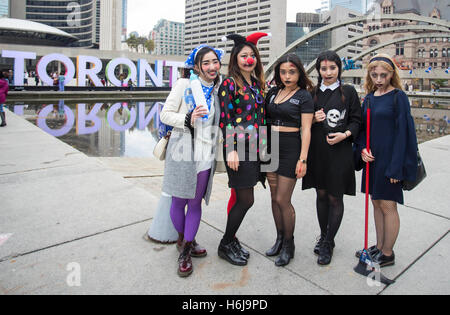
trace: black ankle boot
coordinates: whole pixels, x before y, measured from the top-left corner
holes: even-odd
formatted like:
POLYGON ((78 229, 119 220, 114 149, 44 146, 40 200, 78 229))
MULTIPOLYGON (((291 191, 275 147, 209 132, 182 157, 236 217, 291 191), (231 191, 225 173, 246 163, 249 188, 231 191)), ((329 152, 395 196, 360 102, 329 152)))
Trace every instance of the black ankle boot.
POLYGON ((332 255, 333 257, 333 252, 334 244, 331 242, 325 240, 320 248, 319 255, 317 263, 320 265, 325 266, 323 265, 328 265, 331 263, 332 255))
POLYGON ((290 259, 294 258, 295 250, 294 238, 291 239, 284 239, 280 253, 280 254, 275 262, 276 267, 277 266, 284 266, 289 264, 290 260, 290 259))
POLYGON ((316 244, 314 248, 314 253, 317 255, 319 255, 320 251, 320 247, 321 247, 323 242, 325 241, 326 235, 323 235, 321 234, 319 239, 316 244))
POLYGON ((272 257, 270 256, 275 256, 279 255, 282 248, 283 241, 284 237, 283 236, 283 232, 278 232, 277 235, 276 241, 272 248, 270 249, 266 252, 266 256, 272 257))
POLYGON ((243 257, 241 252, 237 246, 235 240, 228 244, 225 244, 223 240, 222 240, 219 245, 218 250, 218 256, 224 259, 230 263, 234 265, 243 266, 247 265, 247 260, 243 257))
POLYGON ((240 252, 242 257, 247 260, 249 259, 250 255, 249 251, 247 250, 243 247, 242 246, 239 241, 238 238, 235 237, 234 240, 235 244, 240 252))

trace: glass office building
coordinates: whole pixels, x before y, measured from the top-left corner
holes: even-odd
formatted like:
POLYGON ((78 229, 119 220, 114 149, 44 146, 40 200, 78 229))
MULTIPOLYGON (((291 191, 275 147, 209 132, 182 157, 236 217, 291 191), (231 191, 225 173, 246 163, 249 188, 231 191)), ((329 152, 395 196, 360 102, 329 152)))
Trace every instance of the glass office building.
POLYGON ((189 54, 196 47, 200 44, 205 43, 222 49, 230 53, 233 46, 232 41, 223 42, 221 38, 226 35, 234 33, 247 36, 255 32, 273 33, 272 37, 264 37, 258 43, 258 47, 260 52, 262 63, 265 65, 282 54, 286 46, 284 34, 286 33, 286 24, 287 4, 287 0, 185 0, 185 46, 184 53, 189 54), (277 36, 277 34, 283 34, 283 36, 277 36))
POLYGON ((49 1, 35 0, 14 0, 10 2, 11 6, 11 17, 15 18, 24 19, 44 24, 57 28, 78 38, 80 40, 72 45, 78 47, 93 47, 93 35, 95 34, 96 8, 96 0, 80 0, 76 1, 70 0, 49 1))
MULTIPOLYGON (((287 46, 291 45, 294 42, 304 36, 317 29, 327 25, 319 22, 319 15, 315 14, 306 14, 302 13, 297 15, 297 23, 287 23, 286 42, 287 46)), ((311 39, 305 44, 298 47, 295 52, 298 55, 305 67, 310 63, 316 59, 321 52, 331 48, 331 32, 325 32, 311 39)))
POLYGON ((361 13, 365 13, 366 9, 365 10, 367 0, 330 0, 330 11, 334 9, 337 6, 341 6, 361 13))
POLYGON ((181 55, 181 56, 185 54, 184 42, 185 36, 185 27, 184 23, 169 21, 165 19, 160 19, 150 34, 150 39, 154 40, 155 46, 154 54, 161 55, 181 55))
POLYGON ((0 18, 3 17, 8 17, 9 15, 9 0, 0 0, 0 18))

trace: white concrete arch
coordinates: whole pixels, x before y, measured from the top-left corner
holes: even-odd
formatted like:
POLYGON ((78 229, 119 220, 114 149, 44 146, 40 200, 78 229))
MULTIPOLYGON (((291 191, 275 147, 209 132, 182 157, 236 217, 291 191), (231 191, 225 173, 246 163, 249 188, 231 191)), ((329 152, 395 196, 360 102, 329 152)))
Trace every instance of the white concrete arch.
POLYGON ((413 14, 393 14, 389 15, 382 15, 376 16, 373 20, 372 16, 363 16, 350 19, 336 23, 328 25, 313 31, 299 39, 286 48, 286 50, 279 56, 270 62, 265 68, 266 77, 269 77, 272 72, 275 65, 279 57, 284 55, 295 50, 299 46, 305 43, 314 37, 323 33, 345 26, 366 21, 371 22, 385 20, 395 20, 412 21, 426 23, 433 26, 440 26, 450 28, 450 22, 445 20, 426 17, 421 16, 413 14))
MULTIPOLYGON (((428 25, 407 25, 402 27, 392 28, 386 28, 374 31, 355 37, 354 37, 349 40, 339 44, 331 48, 330 50, 338 51, 355 42, 378 35, 386 33, 402 32, 411 31, 431 31, 447 33, 447 37, 450 37, 450 29, 445 27, 439 27, 428 25)), ((317 59, 316 59, 304 68, 309 73, 314 70, 315 64, 317 59)), ((399 33, 399 35, 404 35, 399 33)))

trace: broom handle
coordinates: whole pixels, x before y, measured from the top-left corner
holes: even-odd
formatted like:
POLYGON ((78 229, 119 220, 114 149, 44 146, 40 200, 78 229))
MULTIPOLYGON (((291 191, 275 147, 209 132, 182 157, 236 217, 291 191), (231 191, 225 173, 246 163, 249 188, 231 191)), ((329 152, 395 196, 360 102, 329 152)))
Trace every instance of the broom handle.
MULTIPOLYGON (((369 176, 370 164, 368 161, 366 164, 366 176, 365 181, 366 179, 365 185, 366 183, 365 193, 366 191, 365 198, 365 249, 368 250, 368 227, 369 205, 369 176)), ((366 143, 367 152, 370 153, 370 102, 368 99, 367 118, 366 143)))

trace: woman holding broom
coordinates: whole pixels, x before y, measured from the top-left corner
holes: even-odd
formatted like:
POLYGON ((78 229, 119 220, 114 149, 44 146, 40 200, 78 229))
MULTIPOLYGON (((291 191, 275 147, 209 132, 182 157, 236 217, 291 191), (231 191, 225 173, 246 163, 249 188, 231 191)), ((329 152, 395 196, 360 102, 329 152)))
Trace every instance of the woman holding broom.
MULTIPOLYGON (((380 54, 371 59, 368 67, 365 85, 367 95, 363 104, 363 124, 367 124, 367 108, 369 103, 371 112, 370 127, 370 151, 367 150, 366 135, 366 126, 363 126, 362 131, 356 142, 363 162, 370 163, 369 170, 369 191, 374 209, 374 215, 377 240, 377 244, 368 249, 375 263, 382 267, 395 265, 395 255, 393 249, 400 231, 400 220, 397 208, 397 203, 404 204, 402 185, 402 180, 414 180, 417 169, 417 141, 415 131, 410 128, 408 122, 411 114, 409 101, 407 95, 403 92, 398 69, 392 60, 388 55, 380 54), (416 146, 406 145, 414 142, 416 146)), ((362 193, 366 192, 365 183, 366 169, 363 173, 362 193)), ((357 252, 355 256, 360 257, 361 252, 357 252)))

